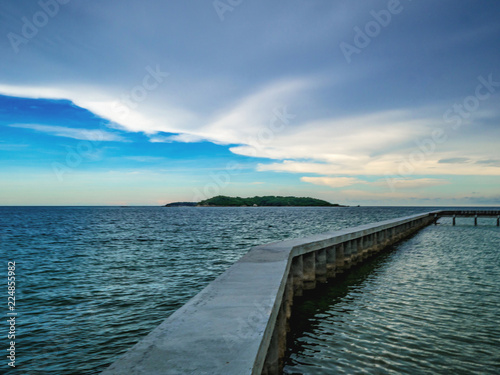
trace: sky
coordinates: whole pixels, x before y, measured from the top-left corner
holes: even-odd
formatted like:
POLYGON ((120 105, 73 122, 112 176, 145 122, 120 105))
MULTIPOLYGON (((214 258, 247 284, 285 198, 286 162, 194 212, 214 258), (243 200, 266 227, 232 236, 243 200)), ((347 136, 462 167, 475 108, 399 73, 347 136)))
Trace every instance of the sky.
POLYGON ((175 201, 198 201, 217 195, 243 196, 278 195, 310 196, 341 204, 358 205, 491 206, 500 204, 500 2, 464 0, 395 0, 383 1, 309 0, 270 1, 258 0, 135 0, 51 0, 29 1, 1 1, 0 7, 0 205, 160 205, 175 201))

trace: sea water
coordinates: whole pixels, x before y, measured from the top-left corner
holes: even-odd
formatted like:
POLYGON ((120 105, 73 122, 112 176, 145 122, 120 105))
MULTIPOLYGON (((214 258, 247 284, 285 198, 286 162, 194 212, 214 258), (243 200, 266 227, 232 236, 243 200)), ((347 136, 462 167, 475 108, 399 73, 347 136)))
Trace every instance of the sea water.
MULTIPOLYGON (((16 262, 16 370, 10 369, 5 355, 0 366, 4 374, 79 374, 97 374, 102 371, 255 245, 291 238, 295 238, 428 211, 436 208, 387 207, 313 208, 271 207, 227 208, 184 207, 174 208, 152 207, 0 207, 0 252, 6 280, 8 262, 16 262)), ((335 282, 336 287, 306 305, 297 304, 298 323, 294 325, 285 371, 289 373, 368 373, 392 371, 396 373, 418 369, 427 374, 446 369, 492 371, 498 363, 498 288, 498 229, 491 220, 474 227, 464 218, 463 224, 429 227, 412 239, 397 246, 396 250, 353 273, 349 278, 335 282)), ((1 349, 8 349, 8 323, 4 318, 1 349)), ((7 287, 2 293, 2 316, 7 316, 7 287)))

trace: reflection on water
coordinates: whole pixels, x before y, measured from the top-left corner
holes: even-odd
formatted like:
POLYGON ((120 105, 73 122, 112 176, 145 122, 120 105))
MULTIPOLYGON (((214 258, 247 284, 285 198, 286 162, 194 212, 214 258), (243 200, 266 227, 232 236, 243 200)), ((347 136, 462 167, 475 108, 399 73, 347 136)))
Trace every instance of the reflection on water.
POLYGON ((410 239, 396 246, 396 251, 388 253, 351 273, 346 279, 335 281, 321 292, 315 292, 315 298, 300 300, 294 305, 293 336, 290 341, 284 373, 292 374, 499 374, 500 368, 500 228, 494 226, 495 220, 483 219, 480 226, 475 227, 465 220, 453 227, 448 219, 441 219, 442 225, 427 227, 410 239))

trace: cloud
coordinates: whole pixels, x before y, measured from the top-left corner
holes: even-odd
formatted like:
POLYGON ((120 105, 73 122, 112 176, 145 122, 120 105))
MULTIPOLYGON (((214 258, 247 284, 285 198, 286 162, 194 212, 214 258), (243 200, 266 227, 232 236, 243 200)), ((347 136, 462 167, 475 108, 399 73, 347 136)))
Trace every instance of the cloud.
POLYGON ((480 160, 476 161, 476 164, 482 165, 486 165, 491 166, 500 167, 500 160, 498 159, 488 159, 484 160, 480 160))
POLYGON ((5 151, 21 151, 26 149, 26 148, 30 146, 27 144, 13 144, 3 143, 1 140, 0 143, 0 150, 5 151))
POLYGON ((417 189, 427 187, 449 184, 450 182, 444 179, 424 178, 389 178, 377 180, 373 182, 366 181, 355 177, 301 177, 301 181, 302 181, 318 185, 328 186, 334 188, 340 188, 358 184, 374 187, 391 187, 394 189, 417 189))
POLYGON ((453 158, 441 159, 437 162, 439 163, 446 164, 451 164, 460 163, 458 164, 466 163, 470 161, 470 158, 458 157, 453 158))
POLYGON ((417 189, 427 187, 443 185, 450 184, 450 181, 444 179, 426 178, 419 178, 415 179, 409 178, 388 178, 384 180, 379 180, 371 185, 376 186, 391 186, 396 189, 417 189))
POLYGON ((171 143, 176 142, 189 143, 193 143, 200 142, 204 140, 203 137, 198 136, 190 134, 179 134, 177 135, 164 136, 160 135, 151 135, 149 139, 151 143, 171 143))
POLYGON ((302 181, 318 185, 328 186, 333 188, 337 188, 344 187, 356 184, 364 184, 367 182, 351 177, 301 177, 302 181))
POLYGON ((167 159, 162 157, 146 156, 126 156, 121 158, 125 159, 140 162, 150 163, 151 162, 157 162, 164 161, 167 159))
POLYGON ((54 126, 34 124, 11 124, 10 127, 29 129, 44 133, 55 136, 70 138, 79 140, 102 141, 109 141, 124 142, 127 140, 119 135, 109 132, 97 129, 78 129, 59 126, 54 126))

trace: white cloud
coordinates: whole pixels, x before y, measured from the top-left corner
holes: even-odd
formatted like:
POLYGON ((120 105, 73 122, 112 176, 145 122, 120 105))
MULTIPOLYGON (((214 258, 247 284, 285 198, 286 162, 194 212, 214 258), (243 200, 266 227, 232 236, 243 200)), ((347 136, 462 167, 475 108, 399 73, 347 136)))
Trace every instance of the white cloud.
POLYGON ((51 135, 81 140, 100 141, 115 141, 124 142, 126 139, 116 134, 97 129, 90 130, 88 129, 80 129, 58 126, 54 126, 34 124, 11 124, 10 127, 29 129, 49 134, 51 135))
POLYGON ((3 141, 0 141, 0 150, 5 151, 19 151, 23 150, 23 151, 30 145, 26 144, 13 144, 3 143, 3 141))
POLYGON ((388 179, 378 181, 372 184, 374 186, 391 186, 396 189, 417 189, 421 188, 434 186, 445 185, 450 183, 450 181, 444 179, 426 178, 419 178, 415 179, 409 178, 386 178, 388 179))
POLYGON ((317 185, 321 185, 328 186, 333 188, 337 188, 344 187, 356 184, 365 184, 366 182, 353 177, 301 177, 302 181, 310 183, 317 185))
POLYGON ((391 178, 381 179, 374 182, 370 182, 354 177, 331 177, 325 176, 323 177, 301 177, 301 181, 311 183, 317 185, 328 186, 334 188, 341 188, 357 184, 361 184, 374 187, 384 187, 394 189, 415 189, 448 184, 451 182, 443 179, 427 178, 391 178))
MULTIPOLYGON (((500 168, 496 165, 473 162, 493 158, 497 153, 497 145, 491 133, 475 132, 465 126, 457 131, 450 131, 443 122, 441 113, 434 108, 404 109, 373 112, 361 115, 334 116, 318 119, 308 109, 316 91, 323 83, 319 79, 310 77, 278 80, 234 101, 233 105, 223 108, 214 108, 211 115, 201 118, 185 108, 172 108, 154 97, 154 91, 145 103, 140 103, 125 116, 115 107, 120 94, 104 88, 75 87, 54 89, 0 85, 0 92, 9 95, 34 97, 67 98, 103 117, 120 124, 120 129, 148 134, 151 142, 199 142, 205 140, 218 144, 239 144, 229 149, 235 154, 277 160, 273 163, 260 163, 256 170, 308 174, 354 176, 364 175, 410 177, 422 175, 500 175, 500 168), (422 142, 430 139, 433 131, 441 125, 447 132, 447 141, 435 145, 430 152, 420 150, 422 142), (467 156, 472 161, 466 165, 438 163, 442 159, 467 156), (276 111, 284 108, 291 116, 286 123, 273 122, 276 118, 276 111), (158 132, 175 133, 166 137, 158 132), (457 153, 457 149, 469 151, 457 153)), ((481 116, 482 111, 476 111, 475 116, 481 116)))

